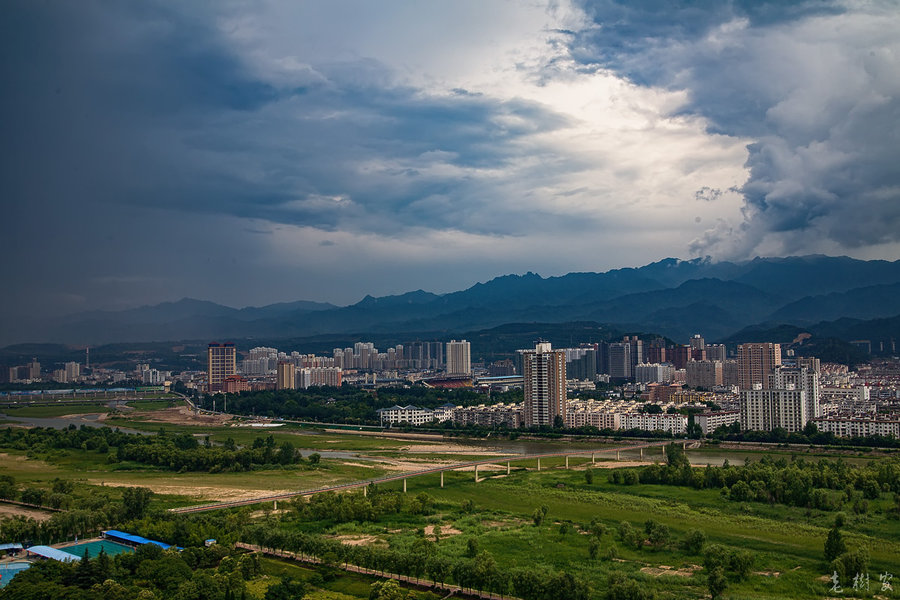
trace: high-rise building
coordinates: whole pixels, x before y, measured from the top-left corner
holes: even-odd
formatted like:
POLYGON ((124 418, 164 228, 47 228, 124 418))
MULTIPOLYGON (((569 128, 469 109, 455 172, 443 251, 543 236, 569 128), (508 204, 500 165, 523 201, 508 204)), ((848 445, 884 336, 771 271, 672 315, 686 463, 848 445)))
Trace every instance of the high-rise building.
POLYGON ((68 362, 64 365, 66 382, 75 382, 80 376, 80 364, 77 362, 68 362))
POLYGON ((761 384, 763 389, 768 389, 770 384, 769 377, 781 363, 781 351, 780 344, 770 343, 746 343, 738 346, 738 360, 740 371, 740 389, 752 389, 754 384, 761 384))
POLYGON ((819 373, 813 370, 803 367, 783 367, 776 367, 774 374, 769 376, 771 389, 783 390, 794 389, 803 391, 806 404, 806 412, 807 420, 823 416, 820 404, 819 373))
POLYGON ((797 367, 805 367, 810 371, 820 375, 821 373, 821 366, 820 359, 815 357, 798 357, 796 360, 797 367))
POLYGON ((610 378, 619 379, 632 379, 632 367, 631 344, 626 342, 620 343, 610 343, 608 347, 609 374, 610 378))
POLYGON ((686 365, 686 383, 688 387, 712 390, 715 386, 719 386, 723 384, 723 366, 721 362, 710 360, 695 360, 689 361, 686 365))
POLYGON ((716 360, 724 363, 726 361, 727 357, 726 347, 721 344, 707 344, 705 348, 707 360, 716 360))
POLYGON ((702 350, 706 348, 705 339, 699 334, 695 334, 690 341, 690 346, 692 350, 702 350))
POLYGON ((315 367, 311 368, 303 368, 297 371, 297 385, 299 388, 306 389, 310 387, 328 386, 339 387, 342 385, 342 370, 338 367, 315 367))
POLYGON ((592 345, 575 348, 568 348, 563 350, 566 357, 566 366, 567 378, 574 380, 580 380, 597 381, 597 351, 592 345))
POLYGON ((723 385, 728 386, 740 386, 740 366, 737 360, 730 359, 723 362, 723 385))
POLYGON ((223 391, 223 385, 227 377, 236 374, 236 351, 234 343, 210 343, 208 346, 208 390, 212 393, 223 391))
POLYGON ((805 392, 801 389, 763 389, 761 384, 755 383, 751 389, 742 389, 740 394, 741 410, 741 426, 743 430, 770 431, 776 428, 782 428, 789 432, 799 432, 804 428, 808 419, 805 392))
POLYGON ((446 373, 452 375, 471 375, 471 356, 470 343, 465 340, 458 341, 452 340, 446 344, 446 373))
POLYGON ((670 348, 667 352, 670 361, 677 370, 685 369, 687 364, 692 358, 690 346, 681 345, 670 348))
POLYGON ((556 417, 565 418, 567 397, 566 392, 566 368, 565 353, 560 350, 552 350, 551 344, 546 342, 538 342, 533 350, 522 350, 524 389, 524 418, 525 426, 554 425, 556 417))
POLYGON ((637 364, 645 363, 645 358, 643 342, 638 336, 625 336, 622 342, 630 344, 631 366, 631 372, 634 373, 634 368, 637 364))
POLYGON ((28 374, 28 379, 37 380, 41 379, 41 366, 35 357, 28 366, 29 376, 28 374))
POLYGON ((292 362, 284 361, 278 361, 277 366, 276 389, 296 389, 296 367, 292 362))
POLYGON ((673 377, 673 366, 667 363, 655 363, 647 364, 643 363, 635 366, 634 375, 635 383, 668 383, 672 381, 673 377))

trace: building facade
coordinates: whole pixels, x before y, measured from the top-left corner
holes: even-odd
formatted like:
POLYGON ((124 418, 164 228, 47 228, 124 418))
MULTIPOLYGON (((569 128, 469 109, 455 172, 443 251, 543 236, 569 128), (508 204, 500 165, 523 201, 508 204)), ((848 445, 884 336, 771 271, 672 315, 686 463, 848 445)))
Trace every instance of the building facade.
POLYGON ((770 343, 747 343, 738 346, 738 361, 740 372, 740 389, 745 390, 753 389, 754 384, 760 384, 764 390, 770 387, 769 376, 774 373, 776 367, 782 365, 780 344, 770 343))
POLYGON ((280 390, 287 389, 296 389, 296 367, 292 362, 284 361, 279 361, 277 364, 276 389, 280 390))
POLYGON ((807 422, 807 404, 804 391, 800 389, 763 389, 761 384, 755 384, 753 389, 741 390, 741 400, 740 419, 742 430, 771 431, 777 428, 781 428, 791 432, 800 432, 805 426, 807 422))
POLYGON ((214 393, 223 391, 223 385, 226 378, 236 374, 236 351, 234 343, 210 343, 208 346, 208 388, 209 392, 214 393))
POLYGON ((524 414, 525 426, 554 425, 557 416, 564 419, 566 411, 566 368, 565 353, 559 350, 553 351, 550 343, 538 342, 533 350, 522 351, 524 398, 524 414))
POLYGON ((446 344, 446 372, 450 375, 471 375, 471 352, 470 343, 465 340, 458 341, 452 340, 446 344))
POLYGON ((686 363, 686 386, 694 388, 702 388, 706 390, 710 390, 723 384, 723 366, 721 362, 713 360, 697 360, 686 363))

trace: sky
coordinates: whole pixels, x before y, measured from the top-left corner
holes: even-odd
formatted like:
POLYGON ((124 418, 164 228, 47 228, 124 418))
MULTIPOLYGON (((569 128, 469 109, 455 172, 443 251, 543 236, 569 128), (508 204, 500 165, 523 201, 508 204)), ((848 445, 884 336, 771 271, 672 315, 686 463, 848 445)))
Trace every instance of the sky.
POLYGON ((303 299, 348 304, 363 298, 422 289, 442 294, 505 274, 533 271, 546 276, 642 265, 666 257, 732 260, 816 253, 897 260, 900 249, 900 4, 851 0, 843 2, 533 0, 234 1, 156 2, 10 0, 0 7, 0 64, 5 91, 0 96, 0 203, 6 293, 0 295, 4 315, 58 315, 93 309, 118 309, 190 297, 237 307, 303 299))

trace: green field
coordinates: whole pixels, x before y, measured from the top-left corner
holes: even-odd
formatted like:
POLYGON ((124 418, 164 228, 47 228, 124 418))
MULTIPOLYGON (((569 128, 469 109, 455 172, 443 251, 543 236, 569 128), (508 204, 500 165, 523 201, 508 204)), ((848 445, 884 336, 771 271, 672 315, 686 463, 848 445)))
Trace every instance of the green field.
MULTIPOLYGON (((750 551, 754 557, 752 572, 744 581, 731 581, 724 598, 825 598, 829 587, 819 578, 830 573, 823 557, 823 545, 834 513, 754 503, 735 503, 720 499, 719 491, 648 485, 616 486, 609 484, 598 470, 594 485, 587 485, 582 470, 557 470, 516 472, 510 477, 494 477, 475 484, 471 473, 454 473, 445 477, 445 488, 437 487, 437 475, 408 481, 408 497, 424 491, 436 500, 433 513, 426 515, 397 514, 366 523, 292 522, 283 526, 303 531, 352 539, 366 539, 368 543, 393 548, 413 548, 425 526, 438 524, 447 533, 437 544, 436 551, 449 557, 462 557, 469 539, 476 538, 480 549, 490 552, 501 569, 538 566, 568 571, 589 582, 599 599, 606 582, 613 573, 623 573, 664 598, 703 598, 707 593, 701 566, 704 557, 680 549, 679 543, 692 528, 704 531, 709 544, 719 544, 729 549, 750 551), (616 529, 624 520, 641 530, 648 518, 665 525, 671 530, 671 541, 660 549, 628 547, 617 538, 616 529), (601 537, 601 557, 615 546, 615 559, 589 559, 590 522, 601 522, 607 530, 601 537), (548 508, 546 518, 540 526, 533 525, 532 513, 541 506, 548 508), (470 514, 459 509, 464 501, 474 501, 475 511, 470 514), (569 531, 561 533, 561 524, 566 523, 569 531)), ((879 516, 849 516, 845 535, 850 546, 867 545, 871 554, 870 573, 900 573, 900 522, 879 516)), ((382 488, 400 490, 401 484, 385 484, 382 488)))
MULTIPOLYGON (((101 398, 75 402, 60 402, 54 405, 47 405, 27 406, 11 408, 0 408, 0 412, 13 417, 53 418, 68 415, 102 413, 110 411, 109 404, 114 398, 101 398)), ((182 401, 176 396, 150 400, 129 401, 126 406, 142 411, 155 410, 179 405, 182 401)))
MULTIPOLYGON (((681 547, 690 530, 702 530, 708 544, 753 554, 753 565, 745 579, 730 575, 723 599, 757 599, 854 597, 845 585, 843 594, 832 593, 823 549, 835 512, 764 502, 736 502, 724 498, 720 490, 656 484, 616 485, 608 482, 610 455, 598 456, 590 485, 584 475, 592 460, 589 456, 571 457, 567 471, 564 457, 542 458, 539 473, 535 459, 514 462, 507 477, 504 457, 495 458, 499 469, 481 468, 478 483, 472 471, 446 471, 441 489, 437 473, 407 480, 404 509, 360 521, 302 517, 302 503, 291 504, 275 515, 257 510, 240 513, 245 525, 264 518, 267 528, 306 533, 401 552, 421 546, 427 528, 439 525, 443 533, 430 550, 450 560, 462 560, 472 539, 493 557, 502 572, 523 568, 569 573, 591 585, 591 599, 605 598, 609 583, 621 574, 661 599, 709 598, 703 555, 681 547), (620 538, 617 530, 624 521, 642 533, 648 519, 669 529, 669 539, 656 547, 640 538, 641 548, 620 538), (414 498, 423 493, 434 501, 427 510, 413 511, 414 498), (599 540, 599 554, 591 559, 589 549, 593 536, 599 540), (535 510, 547 509, 540 525, 535 525, 535 510)), ((186 433, 221 444, 230 438, 239 445, 252 445, 256 438, 272 436, 276 446, 287 441, 304 451, 338 451, 378 457, 377 461, 324 457, 318 465, 302 464, 237 472, 177 472, 135 463, 109 461, 108 454, 84 449, 50 449, 36 454, 9 448, 0 449, 0 475, 11 475, 20 486, 49 489, 56 479, 74 480, 77 494, 100 490, 116 500, 127 485, 154 489, 153 507, 168 508, 201 502, 308 489, 378 477, 396 471, 391 462, 402 461, 406 469, 416 468, 412 462, 459 462, 486 457, 476 451, 441 452, 435 440, 412 440, 292 427, 262 429, 234 426, 163 425, 122 416, 108 424, 155 432, 186 433)), ((893 517, 894 495, 877 489, 862 513, 845 509, 844 538, 850 548, 867 547, 870 557, 869 571, 874 589, 881 573, 900 575, 900 518, 893 517)), ((309 597, 320 600, 367 598, 372 578, 342 573, 322 579, 323 570, 266 558, 263 576, 249 583, 251 594, 260 599, 268 586, 287 575, 310 582, 315 589, 309 597)), ((769 456, 811 463, 837 455, 821 449, 726 450, 710 445, 693 452, 726 457, 735 463, 769 456)), ((529 442, 545 452, 599 448, 598 442, 529 442)), ((881 453, 841 452, 841 460, 854 466, 887 459, 881 453)), ((134 408, 149 410, 169 407, 169 400, 143 402, 134 408)), ((377 485, 379 491, 399 493, 404 485, 399 481, 377 485)), ((662 460, 662 449, 645 450, 645 457, 662 460)), ((466 439, 445 439, 445 444, 466 448, 466 439)), ((882 598, 900 598, 900 584, 893 591, 879 594, 882 598)), ((637 451, 622 454, 623 461, 636 459, 637 451)), ((857 597, 875 597, 872 590, 857 597)))

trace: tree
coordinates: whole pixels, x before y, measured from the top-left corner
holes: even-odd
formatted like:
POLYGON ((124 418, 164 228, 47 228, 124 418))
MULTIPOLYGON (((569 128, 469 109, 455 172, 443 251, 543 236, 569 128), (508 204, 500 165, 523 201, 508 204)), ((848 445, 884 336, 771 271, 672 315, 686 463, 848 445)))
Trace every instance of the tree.
POLYGON ((590 560, 596 560, 599 555, 599 553, 601 546, 600 540, 596 536, 591 536, 588 549, 590 560))
POLYGON ((710 570, 707 576, 707 586, 712 599, 714 600, 719 597, 726 588, 728 584, 723 568, 720 565, 710 570))
POLYGON ((609 578, 606 600, 653 600, 657 597, 654 592, 642 586, 633 579, 627 578, 623 575, 619 573, 615 573, 609 578))
POLYGON ((479 551, 479 544, 477 538, 471 537, 467 539, 466 553, 466 557, 473 558, 478 555, 479 551))
POLYGON ((544 513, 538 508, 533 511, 532 516, 533 521, 535 526, 539 526, 542 524, 544 517, 544 513))
POLYGON ((277 583, 268 587, 263 600, 300 600, 306 596, 307 592, 307 585, 301 581, 294 581, 289 575, 277 583))
POLYGON ((594 474, 592 469, 588 468, 589 469, 586 469, 584 474, 586 483, 589 485, 593 484, 594 480, 594 474))
POLYGON ((836 524, 829 532, 824 547, 824 556, 826 561, 830 563, 837 558, 847 550, 846 544, 840 531, 836 524))
POLYGON ((702 530, 696 529, 691 529, 682 544, 682 548, 687 552, 691 554, 699 554, 701 553, 706 542, 706 535, 702 530))
POLYGON ((143 517, 153 495, 153 493, 150 489, 142 487, 129 487, 124 490, 122 499, 124 515, 126 519, 139 519, 143 517))
POLYGON ((319 464, 321 459, 321 455, 318 453, 312 453, 307 457, 311 465, 315 465, 314 466, 319 464))
POLYGON ((649 541, 654 547, 658 548, 664 545, 669 541, 670 535, 669 528, 665 525, 650 519, 645 522, 645 532, 649 541))

